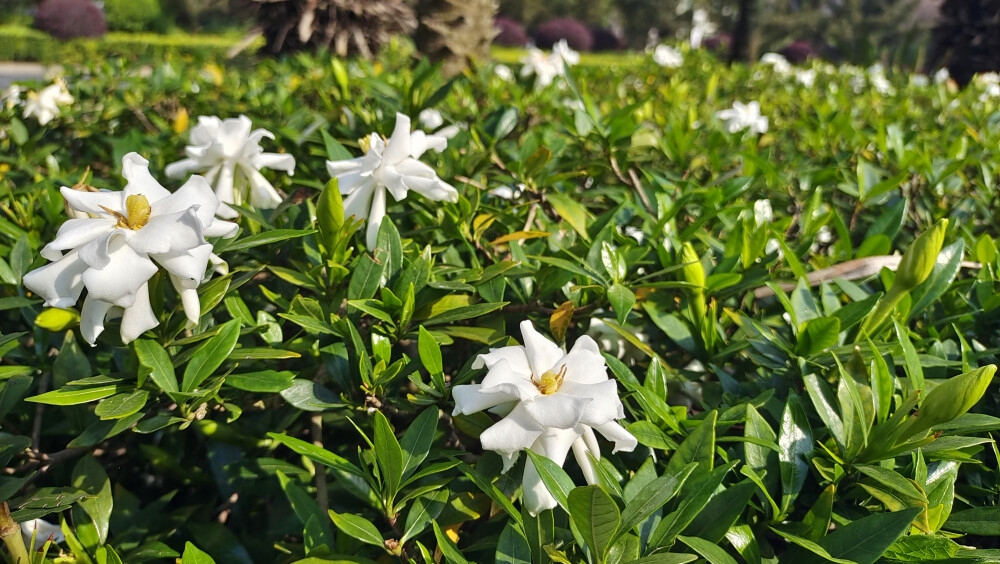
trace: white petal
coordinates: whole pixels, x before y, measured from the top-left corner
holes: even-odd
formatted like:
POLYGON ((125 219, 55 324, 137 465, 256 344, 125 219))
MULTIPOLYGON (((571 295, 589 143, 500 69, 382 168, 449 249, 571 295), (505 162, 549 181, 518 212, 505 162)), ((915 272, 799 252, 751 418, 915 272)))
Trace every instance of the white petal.
POLYGON ((213 248, 211 244, 204 244, 190 249, 153 255, 151 258, 166 269, 170 274, 182 280, 185 288, 197 288, 205 276, 213 248))
POLYGON ((520 325, 523 340, 526 351, 526 355, 533 374, 538 378, 551 369, 557 368, 556 364, 564 355, 563 351, 553 342, 547 339, 537 332, 530 320, 524 320, 520 325))
POLYGON ((171 274, 170 278, 173 285, 181 297, 182 305, 188 320, 191 325, 195 325, 199 322, 201 313, 200 309, 200 300, 198 294, 197 287, 185 287, 185 281, 171 274))
POLYGON ((286 172, 290 175, 294 175, 295 159, 293 155, 282 153, 260 153, 253 156, 251 160, 252 164, 256 169, 267 168, 275 170, 281 170, 286 172))
POLYGON ((411 189, 433 201, 443 201, 456 202, 458 199, 458 192, 455 188, 436 177, 429 179, 414 177, 404 177, 404 182, 407 188, 411 189))
POLYGON ((349 172, 341 175, 337 177, 338 181, 338 189, 342 195, 348 195, 360 188, 373 181, 373 179, 369 176, 363 176, 358 172, 349 172))
MULTIPOLYGON (((526 360, 516 358, 513 364, 505 358, 493 363, 482 382, 482 386, 487 389, 500 384, 510 384, 519 385, 524 383, 534 387, 531 383, 531 375, 530 370, 526 370, 526 360)), ((522 350, 524 347, 515 347, 522 350)))
MULTIPOLYGON (((593 463, 587 453, 591 452, 582 435, 572 443, 572 449, 575 457, 581 469, 588 484, 598 484, 597 474, 593 463)), ((596 459, 600 460, 600 455, 599 451, 594 451, 593 455, 596 459)))
POLYGON ((607 371, 604 358, 599 352, 597 344, 591 337, 584 335, 578 339, 569 353, 556 362, 555 366, 560 367, 566 364, 566 381, 581 384, 595 384, 608 380, 607 371))
POLYGON ((356 219, 365 219, 369 216, 374 192, 384 190, 369 182, 368 184, 356 190, 347 197, 344 201, 344 218, 353 217, 356 219))
POLYGON ((121 192, 114 192, 103 190, 96 192, 86 192, 73 189, 69 187, 62 187, 60 191, 70 208, 78 211, 101 216, 107 218, 112 217, 104 209, 105 207, 119 212, 124 212, 124 198, 121 192))
MULTIPOLYGON (((533 464, 529 459, 525 465, 525 472, 522 482, 522 497, 525 508, 534 515, 545 509, 550 509, 556 506, 557 502, 541 481, 533 464)), ((531 450, 548 458, 560 466, 562 466, 570 448, 579 435, 575 430, 549 430, 531 445, 531 450)))
POLYGON ((376 187, 373 192, 371 204, 366 231, 366 247, 373 252, 377 244, 377 238, 380 226, 386 214, 386 190, 381 188, 376 187))
POLYGON ((130 307, 136 298, 136 294, 157 271, 157 267, 147 256, 137 253, 120 238, 116 238, 109 247, 109 263, 103 268, 90 268, 83 273, 82 279, 89 292, 89 296, 112 303, 120 307, 130 307))
POLYGON ((564 395, 580 398, 588 398, 593 401, 587 406, 581 419, 582 423, 593 426, 602 424, 615 419, 624 417, 624 409, 617 392, 617 382, 613 380, 606 381, 594 384, 582 384, 567 381, 562 384, 555 396, 564 395))
POLYGON ((401 113, 397 113, 395 126, 392 134, 388 141, 383 156, 383 162, 392 165, 400 162, 409 156, 410 150, 411 123, 409 117, 401 113))
POLYGON ((630 452, 634 450, 638 443, 635 437, 616 422, 612 421, 601 425, 592 427, 609 440, 614 442, 615 446, 613 452, 625 451, 630 452))
POLYGON ((112 306, 111 303, 88 296, 83 305, 81 312, 80 329, 81 335, 91 346, 95 346, 97 337, 104 331, 105 319, 109 310, 112 306))
POLYGON ((204 170, 205 167, 197 160, 192 158, 186 158, 167 165, 164 170, 164 174, 169 178, 173 178, 177 179, 184 178, 188 173, 204 170))
POLYGON ((189 178, 178 190, 158 202, 152 207, 151 218, 163 215, 173 214, 194 208, 198 221, 203 229, 211 224, 220 205, 219 199, 215 194, 206 179, 198 175, 194 175, 189 178))
POLYGON ((123 343, 127 344, 135 340, 146 331, 156 327, 159 323, 155 316, 150 303, 148 285, 144 283, 136 293, 134 303, 126 308, 121 321, 121 338, 123 343))
POLYGON ((82 275, 89 266, 79 258, 77 251, 73 251, 56 261, 29 272, 23 276, 23 283, 26 288, 43 298, 47 307, 68 308, 76 304, 84 287, 82 275))
POLYGON ((124 156, 122 160, 123 177, 128 180, 123 193, 122 202, 128 195, 143 194, 151 204, 163 199, 171 194, 154 179, 148 169, 149 161, 142 157, 138 153, 132 152, 124 156))
POLYGON ((83 219, 71 219, 64 222, 59 228, 56 238, 45 246, 40 253, 43 257, 52 260, 58 260, 62 255, 62 251, 75 249, 102 235, 107 234, 115 228, 115 221, 101 218, 87 218, 83 219))
POLYGON ((282 202, 282 198, 272 185, 265 178, 261 173, 255 170, 244 167, 243 171, 247 176, 249 180, 249 201, 252 206, 263 209, 271 209, 275 208, 282 202))
POLYGON ((235 163, 228 162, 223 164, 220 170, 214 186, 215 193, 219 201, 223 204, 220 208, 219 213, 220 217, 235 217, 237 212, 225 204, 230 204, 235 203, 236 199, 234 182, 235 169, 234 171, 235 163), (222 210, 235 215, 229 216, 223 215, 222 210))
POLYGON ((428 135, 423 131, 417 130, 411 133, 410 142, 410 150, 409 155, 414 159, 419 158, 427 149, 431 149, 435 151, 440 152, 447 148, 447 138, 439 135, 428 135))
POLYGON ((213 219, 212 223, 202 231, 205 237, 213 237, 230 238, 236 236, 238 229, 238 224, 231 222, 218 219, 213 219))
POLYGON ((452 388, 452 393, 455 404, 455 408, 452 415, 471 414, 505 403, 518 400, 516 396, 502 392, 494 392, 486 393, 482 392, 479 385, 457 385, 452 388))
POLYGON ((491 368, 502 360, 506 360, 510 369, 520 374, 526 374, 530 376, 531 370, 527 358, 524 346, 507 346, 509 347, 494 348, 488 353, 478 355, 472 366, 473 369, 478 369, 484 367, 491 368))
POLYGON ((483 432, 480 437, 480 441, 484 450, 491 450, 509 456, 531 446, 545 430, 534 421, 523 408, 523 403, 516 406, 509 415, 483 432))
POLYGON ((326 167, 329 174, 333 177, 337 177, 344 174, 360 171, 362 163, 364 162, 364 157, 357 157, 357 158, 334 161, 326 161, 326 167))
POLYGON ((576 427, 580 422, 584 412, 592 402, 591 398, 576 397, 565 394, 560 391, 551 395, 540 395, 532 401, 527 401, 522 404, 524 411, 538 424, 545 429, 571 429, 576 427))
POLYGON ((151 217, 143 227, 133 233, 126 241, 137 253, 152 254, 183 251, 205 244, 200 221, 194 208, 166 215, 159 215, 151 217))

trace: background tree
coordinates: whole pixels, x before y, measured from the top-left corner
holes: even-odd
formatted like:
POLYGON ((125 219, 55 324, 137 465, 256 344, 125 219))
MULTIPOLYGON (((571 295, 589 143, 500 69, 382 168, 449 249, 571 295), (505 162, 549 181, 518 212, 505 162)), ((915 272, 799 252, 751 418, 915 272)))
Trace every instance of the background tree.
POLYGON ((418 49, 432 59, 443 62, 442 71, 447 77, 458 74, 473 60, 487 60, 490 55, 489 51, 490 45, 497 32, 494 26, 494 18, 497 12, 497 4, 495 0, 420 0, 417 6, 419 25, 415 38, 418 49))
POLYGON ((952 77, 960 84, 965 85, 975 73, 1000 70, 1000 36, 997 32, 1000 21, 1000 2, 993 0, 946 0, 941 7, 939 20, 933 31, 930 51, 928 59, 932 67, 947 67, 952 77))

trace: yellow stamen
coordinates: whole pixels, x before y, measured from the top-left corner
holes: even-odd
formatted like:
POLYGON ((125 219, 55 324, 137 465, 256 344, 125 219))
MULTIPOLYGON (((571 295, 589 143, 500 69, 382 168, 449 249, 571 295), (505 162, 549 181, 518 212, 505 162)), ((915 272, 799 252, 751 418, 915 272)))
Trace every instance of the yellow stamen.
POLYGON ((371 144, 369 135, 358 139, 359 148, 360 147, 364 153, 368 153, 370 149, 371 144))
POLYGON ((550 395, 556 392, 560 387, 563 382, 567 372, 567 365, 563 364, 557 374, 551 371, 545 372, 541 377, 540 381, 536 381, 533 375, 531 381, 543 395, 550 395))
POLYGON ((148 221, 151 213, 151 208, 146 197, 140 194, 131 195, 126 198, 126 215, 103 206, 99 206, 117 219, 116 228, 125 228, 133 230, 137 230, 144 226, 148 221))

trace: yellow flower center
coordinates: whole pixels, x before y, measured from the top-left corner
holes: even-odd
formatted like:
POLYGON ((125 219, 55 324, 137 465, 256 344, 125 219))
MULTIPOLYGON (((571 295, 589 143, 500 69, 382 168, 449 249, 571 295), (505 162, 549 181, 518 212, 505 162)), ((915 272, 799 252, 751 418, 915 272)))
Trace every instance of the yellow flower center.
POLYGON ((133 230, 137 230, 144 226, 148 221, 151 213, 151 208, 146 197, 140 194, 131 195, 126 198, 126 215, 102 206, 102 208, 117 219, 116 228, 125 228, 133 230))
POLYGON ((363 152, 367 154, 370 149, 370 136, 366 136, 359 139, 358 142, 359 146, 363 152))
POLYGON ((540 380, 535 380, 533 374, 531 380, 542 395, 551 395, 557 391, 563 382, 567 371, 567 367, 564 363, 557 374, 551 371, 547 371, 542 375, 540 380))

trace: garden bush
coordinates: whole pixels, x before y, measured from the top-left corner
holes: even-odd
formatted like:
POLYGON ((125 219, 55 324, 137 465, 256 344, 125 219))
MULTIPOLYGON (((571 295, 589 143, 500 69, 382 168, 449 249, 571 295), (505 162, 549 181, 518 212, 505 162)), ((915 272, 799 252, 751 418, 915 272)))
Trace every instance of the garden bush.
POLYGON ((570 47, 577 51, 589 51, 593 43, 593 38, 590 30, 580 21, 570 18, 559 18, 542 23, 535 31, 533 35, 536 45, 543 49, 550 49, 561 40, 565 40, 570 47))
POLYGON ((512 19, 503 17, 497 17, 494 21, 495 26, 499 31, 493 41, 494 44, 509 47, 521 47, 527 44, 528 40, 527 34, 522 26, 512 19))
POLYGON ((53 85, 28 85, 0 103, 0 458, 0 494, 17 522, 37 520, 48 561, 225 563, 518 562, 654 563, 659 562, 987 562, 996 560, 1000 499, 995 433, 1000 429, 998 256, 996 91, 984 77, 963 90, 893 71, 811 63, 809 67, 726 66, 704 51, 682 49, 683 64, 661 68, 650 56, 563 67, 549 86, 484 66, 454 81, 392 49, 373 62, 307 54, 245 66, 195 58, 90 60, 53 85), (433 132, 413 131, 426 109, 439 113, 433 132), (55 114, 41 126, 39 107, 55 114))
POLYGON ((55 38, 64 40, 79 37, 100 37, 107 31, 105 16, 97 6, 89 0, 46 0, 37 6, 34 24, 36 28, 46 32, 55 38))

